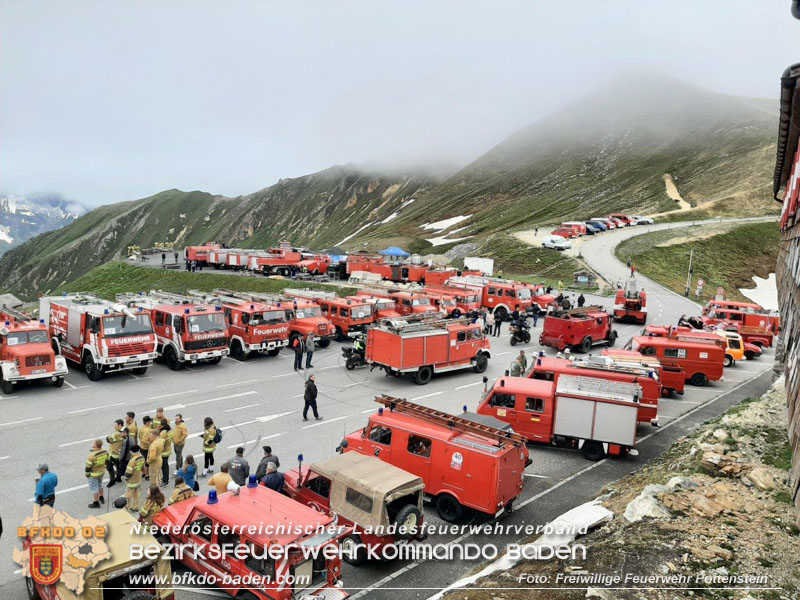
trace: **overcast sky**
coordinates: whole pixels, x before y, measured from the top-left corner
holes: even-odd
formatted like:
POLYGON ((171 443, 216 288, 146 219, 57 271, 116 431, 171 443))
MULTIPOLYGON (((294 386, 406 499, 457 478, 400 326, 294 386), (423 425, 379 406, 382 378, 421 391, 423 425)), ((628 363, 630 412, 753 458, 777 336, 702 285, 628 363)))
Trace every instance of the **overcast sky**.
POLYGON ((579 91, 631 68, 651 68, 724 93, 777 98, 780 74, 787 65, 800 60, 800 23, 789 16, 790 0, 647 0, 419 1, 214 1, 0 0, 0 192, 11 194, 52 191, 91 205, 140 198, 170 187, 232 195, 256 191, 284 177, 295 177, 341 163, 431 164, 464 165, 519 128, 574 100, 579 91))

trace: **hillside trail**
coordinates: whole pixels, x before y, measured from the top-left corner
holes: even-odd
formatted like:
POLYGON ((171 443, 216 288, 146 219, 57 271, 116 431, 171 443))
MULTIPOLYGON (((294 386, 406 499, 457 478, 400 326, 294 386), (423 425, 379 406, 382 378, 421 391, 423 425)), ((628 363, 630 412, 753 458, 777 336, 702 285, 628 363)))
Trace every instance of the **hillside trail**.
POLYGON ((668 197, 678 202, 681 211, 691 210, 692 205, 683 199, 675 183, 674 179, 670 173, 665 173, 663 177, 668 197))

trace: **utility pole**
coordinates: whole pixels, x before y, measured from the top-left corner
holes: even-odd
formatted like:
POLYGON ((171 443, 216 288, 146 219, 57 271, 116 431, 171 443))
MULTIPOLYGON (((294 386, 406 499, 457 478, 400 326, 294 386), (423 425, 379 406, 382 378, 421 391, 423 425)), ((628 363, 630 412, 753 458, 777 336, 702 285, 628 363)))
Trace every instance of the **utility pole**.
POLYGON ((692 272, 693 253, 693 249, 691 249, 690 252, 689 266, 688 269, 686 285, 685 290, 685 297, 689 297, 690 293, 691 281, 693 270, 692 272))

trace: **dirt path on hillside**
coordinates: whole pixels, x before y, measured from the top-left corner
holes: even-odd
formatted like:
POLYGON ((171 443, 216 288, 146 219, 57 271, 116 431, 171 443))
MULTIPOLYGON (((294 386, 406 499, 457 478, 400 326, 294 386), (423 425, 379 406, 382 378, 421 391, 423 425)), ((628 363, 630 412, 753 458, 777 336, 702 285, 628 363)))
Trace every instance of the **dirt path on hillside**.
POLYGON ((683 199, 677 187, 671 174, 667 173, 663 175, 663 177, 668 197, 678 202, 681 211, 691 210, 692 205, 683 199))

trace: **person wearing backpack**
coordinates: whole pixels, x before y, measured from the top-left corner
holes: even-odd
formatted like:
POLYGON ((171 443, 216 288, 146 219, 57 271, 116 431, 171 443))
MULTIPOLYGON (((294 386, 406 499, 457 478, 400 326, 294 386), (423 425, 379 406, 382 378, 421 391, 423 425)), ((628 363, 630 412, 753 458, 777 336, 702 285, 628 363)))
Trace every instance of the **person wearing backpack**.
POLYGON ((214 458, 214 452, 218 443, 222 441, 222 431, 215 426, 212 418, 206 417, 204 420, 203 443, 202 449, 204 454, 204 467, 202 475, 204 477, 213 472, 214 458))

